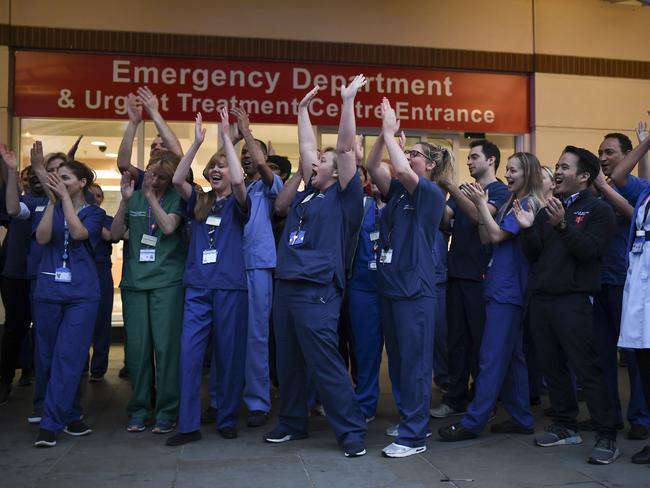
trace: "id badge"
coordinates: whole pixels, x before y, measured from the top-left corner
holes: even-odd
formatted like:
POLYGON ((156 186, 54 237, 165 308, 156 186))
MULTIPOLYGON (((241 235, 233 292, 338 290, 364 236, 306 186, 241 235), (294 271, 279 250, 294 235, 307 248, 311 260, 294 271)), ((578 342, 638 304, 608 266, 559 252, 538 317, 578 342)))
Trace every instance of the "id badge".
POLYGON ((377 262, 373 260, 368 262, 368 269, 372 271, 376 271, 377 269, 377 262))
POLYGON ((390 264, 392 261, 393 252, 392 248, 387 250, 382 250, 381 252, 380 259, 380 263, 385 264, 390 264))
POLYGON ((35 212, 43 212, 46 208, 46 206, 40 205, 41 206, 36 206, 35 208, 35 212))
POLYGON ((202 260, 202 264, 209 264, 216 263, 218 253, 217 250, 212 249, 208 249, 203 251, 202 260))
POLYGON ((72 278, 71 271, 69 268, 61 267, 60 268, 56 268, 55 273, 55 282, 62 283, 70 283, 72 278))
POLYGON ((304 230, 300 230, 298 231, 294 231, 290 233, 289 240, 289 245, 291 246, 303 244, 305 236, 305 232, 304 230))
POLYGON ((643 252, 643 246, 645 242, 645 235, 642 239, 641 237, 636 237, 633 243, 632 247, 631 252, 635 254, 639 254, 643 252))
POLYGON ((139 258, 139 262, 154 262, 155 260, 155 249, 151 248, 146 248, 148 249, 141 249, 140 252, 139 258))
POLYGON ((370 232, 369 237, 370 235, 370 241, 373 242, 377 241, 379 239, 380 233, 379 231, 372 231, 374 232, 370 232))
POLYGON ((207 225, 218 227, 220 226, 222 220, 220 216, 211 215, 207 217, 206 222, 207 225))
POLYGON ((158 238, 154 236, 147 234, 143 234, 142 237, 141 242, 142 244, 154 247, 157 245, 158 238))

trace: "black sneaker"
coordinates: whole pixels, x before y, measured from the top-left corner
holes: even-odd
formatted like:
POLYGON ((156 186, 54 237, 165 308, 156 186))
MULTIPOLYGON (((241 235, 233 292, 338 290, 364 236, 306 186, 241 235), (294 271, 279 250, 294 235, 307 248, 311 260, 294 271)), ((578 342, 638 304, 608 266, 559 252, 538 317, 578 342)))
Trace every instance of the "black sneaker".
POLYGON ((344 447, 344 456, 350 458, 360 457, 366 454, 365 446, 361 443, 354 443, 356 444, 351 444, 344 447))
POLYGON ((118 372, 118 377, 123 379, 128 378, 130 377, 128 369, 125 364, 118 372))
POLYGON ((65 433, 72 436, 84 436, 88 435, 92 433, 92 429, 88 426, 81 420, 76 420, 67 425, 64 429, 65 433))
POLYGON ((468 430, 460 422, 438 429, 438 433, 442 441, 453 442, 466 440, 473 439, 477 437, 477 435, 468 430))
POLYGON ((192 442, 200 440, 202 437, 201 433, 199 430, 187 433, 178 433, 171 437, 166 440, 166 446, 178 446, 186 444, 192 442))
POLYGON ((283 443, 289 441, 303 439, 309 436, 306 434, 292 434, 282 430, 278 426, 275 429, 268 433, 263 436, 263 441, 271 443, 283 443))
POLYGON ((217 413, 217 409, 211 406, 209 406, 204 412, 201 416, 201 424, 212 424, 216 423, 217 413))
POLYGON ((650 433, 649 428, 645 426, 640 424, 631 424, 630 429, 628 433, 628 439, 633 440, 645 440, 650 437, 650 433))
POLYGON ((10 394, 12 390, 12 384, 10 383, 0 383, 0 405, 4 405, 4 404, 8 403, 10 394))
POLYGON ((234 427, 225 427, 221 429, 219 429, 219 433, 223 439, 234 439, 238 437, 238 433, 236 428, 234 427))
POLYGON ((631 462, 637 464, 650 464, 650 446, 645 446, 642 450, 634 454, 631 458, 631 462))
POLYGON ((526 428, 518 424, 512 419, 508 419, 502 422, 498 423, 491 426, 490 430, 492 433, 505 434, 517 434, 530 435, 534 433, 534 429, 530 428, 526 428))
POLYGON ((30 414, 27 419, 28 424, 40 424, 40 423, 42 419, 42 411, 38 410, 33 410, 30 414))
POLYGON ((46 448, 49 447, 53 447, 57 444, 56 436, 53 432, 44 429, 40 429, 36 440, 34 443, 34 447, 42 447, 46 448))
POLYGON ((267 413, 263 411, 251 411, 249 416, 247 420, 247 427, 260 427, 265 425, 267 421, 268 417, 267 413))
POLYGON ((589 464, 610 464, 616 460, 619 457, 620 453, 615 441, 607 438, 597 438, 595 445, 588 460, 589 464))

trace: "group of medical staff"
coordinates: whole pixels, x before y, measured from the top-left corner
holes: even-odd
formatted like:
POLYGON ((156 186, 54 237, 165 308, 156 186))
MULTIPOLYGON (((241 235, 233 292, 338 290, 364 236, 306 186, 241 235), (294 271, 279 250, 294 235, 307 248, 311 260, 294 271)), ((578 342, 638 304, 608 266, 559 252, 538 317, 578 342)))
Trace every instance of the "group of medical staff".
MULTIPOLYGON (((533 434, 529 370, 538 368, 523 352, 527 310, 531 297, 528 280, 537 273, 530 242, 543 257, 544 246, 577 246, 590 210, 567 222, 564 213, 594 187, 617 214, 623 234, 631 220, 636 227, 623 243, 631 258, 621 257, 629 281, 646 283, 648 181, 628 175, 650 145, 648 137, 635 149, 619 147, 622 157, 606 166, 608 183, 595 155, 568 145, 554 173, 530 153, 518 152, 506 159, 505 184, 495 177, 501 157, 497 145, 483 139, 471 142, 467 165, 474 182, 455 185, 450 150, 424 141, 407 150, 396 113, 386 98, 380 104, 382 128, 360 171, 363 154, 356 133, 354 98, 367 81, 361 74, 340 89, 342 107, 336 147, 318 149, 308 110, 320 87, 308 92, 298 105, 299 172, 289 179, 287 171, 270 161, 267 145, 253 138, 247 114, 238 107, 220 110, 219 148, 202 171, 210 189, 194 185, 191 166, 206 136, 201 114, 196 115, 194 140, 186 153, 158 111, 158 98, 145 86, 128 97, 128 122, 118 155, 122 200, 113 219, 100 208, 104 196, 90 168, 67 153, 44 155, 40 142, 34 144, 23 193, 15 153, 0 144, 9 230, 3 274, 20 300, 8 301, 0 378, 5 400, 10 392, 20 347, 33 321, 35 382, 32 422, 39 425, 36 447, 54 447, 61 432, 80 437, 93 431, 83 420, 80 387, 83 371, 90 369, 90 381, 101 381, 107 369, 112 306, 111 245, 125 240, 121 290, 126 337, 125 364, 133 388, 127 407, 129 432, 177 433, 166 438, 166 445, 176 446, 201 439, 201 380, 206 356, 210 358, 209 411, 221 437, 235 439, 242 400, 249 410, 248 426, 265 426, 271 409, 269 364, 274 364, 281 397, 277 425, 262 438, 276 444, 308 437, 309 409, 317 398, 346 458, 365 455, 367 424, 375 419, 379 394, 379 371, 384 344, 399 422, 385 432, 395 439, 380 452, 386 457, 406 457, 425 451, 430 419, 463 414, 462 421, 438 430, 441 440, 456 441, 476 437, 488 426, 499 399, 511 418, 492 427, 492 433, 533 434), (132 144, 145 110, 158 129, 145 172, 131 164, 132 144), (350 320, 352 379, 340 351, 340 319, 343 305, 350 320), (448 389, 440 405, 430 410, 433 376, 448 389), (548 241, 546 222, 536 231, 537 220, 548 214, 559 237, 548 241), (274 336, 274 362, 269 359, 269 323, 274 336), (554 198, 555 185, 564 185, 571 193, 554 198), (241 139, 245 144, 239 156, 234 148, 241 139)), ((638 350, 639 367, 630 359, 639 411, 648 412, 639 396, 648 393, 650 327, 640 287, 626 283, 621 346, 638 350)), ((578 443, 573 421, 561 412, 538 445, 578 443)), ((592 386, 591 375, 567 345, 563 368, 581 383, 592 386)), ((619 455, 614 445, 597 445, 589 460, 606 465, 619 455)), ((553 405, 560 407, 557 371, 543 366, 553 405)), ((601 358, 617 346, 608 343, 598 350, 601 358)), ((595 367, 599 379, 612 364, 595 367)), ((650 447, 637 460, 650 463, 650 447)), ((611 259, 598 254, 594 266, 611 259)), ((613 406, 619 395, 609 385, 613 406)))

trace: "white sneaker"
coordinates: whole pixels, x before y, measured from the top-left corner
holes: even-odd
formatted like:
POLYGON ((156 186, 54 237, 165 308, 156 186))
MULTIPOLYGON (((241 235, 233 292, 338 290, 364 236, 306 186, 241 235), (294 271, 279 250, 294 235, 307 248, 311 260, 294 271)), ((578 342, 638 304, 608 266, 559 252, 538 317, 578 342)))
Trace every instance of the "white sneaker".
POLYGON ((419 454, 426 451, 426 446, 414 447, 405 446, 394 443, 392 443, 386 447, 382 451, 382 456, 392 458, 400 458, 407 457, 412 455, 419 454))
POLYGON ((438 407, 431 408, 430 413, 431 417, 438 418, 446 418, 453 415, 464 415, 466 411, 457 411, 445 403, 441 403, 438 407))
MULTIPOLYGON (((386 429, 385 433, 387 436, 396 437, 398 436, 399 432, 398 433, 399 424, 396 424, 391 426, 386 429)), ((428 439, 432 435, 431 431, 427 431, 426 436, 428 439)))

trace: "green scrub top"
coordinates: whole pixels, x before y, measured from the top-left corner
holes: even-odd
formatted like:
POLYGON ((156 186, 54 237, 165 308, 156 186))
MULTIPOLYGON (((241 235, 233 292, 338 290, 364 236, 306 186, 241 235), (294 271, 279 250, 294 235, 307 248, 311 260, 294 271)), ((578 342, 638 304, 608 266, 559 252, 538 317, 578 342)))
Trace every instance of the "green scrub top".
POLYGON ((183 238, 183 227, 184 213, 179 193, 170 185, 161 201, 161 206, 169 214, 178 214, 182 219, 181 223, 172 235, 164 235, 157 224, 144 194, 141 190, 135 192, 129 201, 124 217, 125 225, 129 231, 129 239, 125 241, 126 250, 124 258, 123 275, 119 288, 137 290, 151 290, 181 284, 186 260, 186 248, 183 238), (142 239, 144 234, 150 234, 157 238, 155 246, 143 244, 142 239), (153 248, 154 260, 142 261, 141 251, 145 249, 145 259, 151 259, 153 248))

